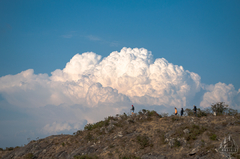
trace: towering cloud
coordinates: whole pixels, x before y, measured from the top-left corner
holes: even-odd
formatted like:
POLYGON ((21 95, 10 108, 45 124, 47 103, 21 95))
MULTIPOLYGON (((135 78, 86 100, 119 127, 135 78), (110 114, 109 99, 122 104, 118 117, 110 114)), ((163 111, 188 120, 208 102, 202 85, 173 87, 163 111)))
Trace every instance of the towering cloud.
MULTIPOLYGON (((101 84, 101 87, 109 87, 121 93, 121 96, 125 96, 123 100, 129 100, 134 103, 150 105, 160 105, 181 107, 186 105, 188 98, 192 98, 201 88, 200 79, 199 75, 189 71, 185 71, 182 66, 173 65, 163 58, 154 61, 151 52, 143 48, 139 49, 123 48, 120 52, 114 51, 107 57, 100 61, 101 57, 93 53, 85 53, 81 55, 78 54, 73 57, 63 70, 55 70, 50 78, 52 82, 68 84, 68 89, 72 90, 66 93, 66 96, 77 96, 76 99, 84 98, 87 99, 87 103, 96 104, 99 102, 104 102, 105 99, 110 102, 109 98, 100 97, 105 95, 99 92, 101 89, 95 89, 94 94, 98 94, 99 99, 95 98, 92 102, 87 94, 91 93, 93 85, 97 83, 101 84)), ((116 99, 112 98, 112 102, 116 102, 116 99)))
POLYGON ((224 83, 218 82, 220 83, 218 83, 214 85, 207 86, 207 91, 204 95, 203 97, 203 101, 200 104, 200 106, 204 107, 208 107, 209 106, 213 103, 220 102, 224 102, 230 106, 235 109, 239 109, 240 99, 240 88, 237 92, 235 89, 233 85, 231 84, 227 85, 224 83))
POLYGON ((201 106, 206 107, 215 102, 223 101, 237 108, 240 102, 240 88, 237 92, 232 84, 219 83, 208 86, 201 83, 201 79, 199 75, 193 72, 186 70, 181 66, 175 65, 163 58, 159 58, 154 60, 151 52, 143 48, 135 48, 133 49, 124 47, 120 52, 114 51, 108 56, 104 58, 92 52, 88 52, 81 54, 77 54, 68 62, 63 70, 58 69, 52 72, 51 76, 44 74, 35 74, 32 69, 27 70, 15 75, 8 75, 0 78, 0 93, 4 100, 18 109, 27 108, 29 114, 34 114, 35 118, 42 122, 42 131, 51 133, 58 132, 65 130, 79 129, 83 124, 83 122, 94 122, 104 117, 128 110, 128 106, 132 104, 147 107, 151 106, 178 107, 178 108, 188 106, 198 92, 204 91, 205 93, 202 98, 201 106))

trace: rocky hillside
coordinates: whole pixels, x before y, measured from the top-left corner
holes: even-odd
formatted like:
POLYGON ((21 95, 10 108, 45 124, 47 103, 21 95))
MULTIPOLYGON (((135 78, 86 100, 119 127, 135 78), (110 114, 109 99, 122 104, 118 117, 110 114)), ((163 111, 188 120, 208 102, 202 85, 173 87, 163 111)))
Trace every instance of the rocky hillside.
POLYGON ((240 145, 240 114, 233 116, 217 116, 209 115, 200 117, 186 116, 182 117, 176 116, 166 116, 157 114, 155 111, 148 111, 144 110, 136 114, 129 116, 125 114, 113 117, 109 117, 104 120, 94 124, 90 124, 86 125, 83 131, 78 131, 72 135, 55 135, 42 139, 36 141, 32 141, 25 146, 16 148, 10 151, 0 151, 0 158, 5 159, 79 159, 151 159, 181 159, 186 158, 193 159, 203 159, 240 158, 240 149, 236 152, 230 153, 222 152, 220 145, 228 144, 228 148, 230 146, 237 149, 236 145, 240 145))

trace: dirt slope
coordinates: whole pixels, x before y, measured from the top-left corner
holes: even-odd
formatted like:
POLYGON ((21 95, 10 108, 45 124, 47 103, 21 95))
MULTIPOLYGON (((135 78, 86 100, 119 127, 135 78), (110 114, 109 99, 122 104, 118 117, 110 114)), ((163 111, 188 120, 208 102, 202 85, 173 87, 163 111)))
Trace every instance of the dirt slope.
POLYGON ((94 124, 85 125, 85 131, 79 131, 71 135, 55 135, 42 139, 36 141, 32 141, 24 147, 16 148, 11 151, 0 151, 0 158, 5 159, 29 159, 33 158, 44 159, 82 159, 86 158, 119 159, 175 159, 192 158, 207 159, 214 158, 218 159, 225 158, 229 158, 228 155, 232 158, 240 158, 240 151, 232 153, 228 153, 220 152, 219 146, 225 137, 233 139, 235 147, 240 144, 240 114, 233 116, 214 116, 210 115, 202 117, 196 117, 186 116, 182 117, 176 116, 163 117, 155 112, 153 111, 144 111, 139 114, 135 114, 130 116, 125 115, 118 115, 114 117, 109 117, 104 120, 94 124))

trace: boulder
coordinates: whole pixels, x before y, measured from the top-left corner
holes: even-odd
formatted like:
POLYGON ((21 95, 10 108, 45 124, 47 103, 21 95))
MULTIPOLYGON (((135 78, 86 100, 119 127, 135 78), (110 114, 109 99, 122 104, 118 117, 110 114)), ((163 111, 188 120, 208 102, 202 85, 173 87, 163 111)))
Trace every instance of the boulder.
POLYGON ((192 150, 189 154, 191 156, 195 155, 199 150, 199 147, 197 147, 193 149, 192 150))
POLYGON ((190 133, 189 129, 185 129, 182 131, 186 134, 189 134, 190 133))
POLYGON ((148 153, 150 154, 146 154, 141 157, 141 159, 167 159, 166 156, 165 156, 158 154, 154 154, 148 153))

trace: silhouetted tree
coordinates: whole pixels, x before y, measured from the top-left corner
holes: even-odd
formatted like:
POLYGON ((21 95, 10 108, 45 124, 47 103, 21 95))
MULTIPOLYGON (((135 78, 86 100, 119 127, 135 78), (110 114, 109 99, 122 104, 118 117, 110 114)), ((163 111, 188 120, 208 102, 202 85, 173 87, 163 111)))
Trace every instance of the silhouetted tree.
POLYGON ((215 114, 217 115, 222 115, 226 112, 228 111, 228 105, 227 105, 223 102, 219 102, 217 103, 213 103, 211 106, 212 111, 217 113, 215 114))

